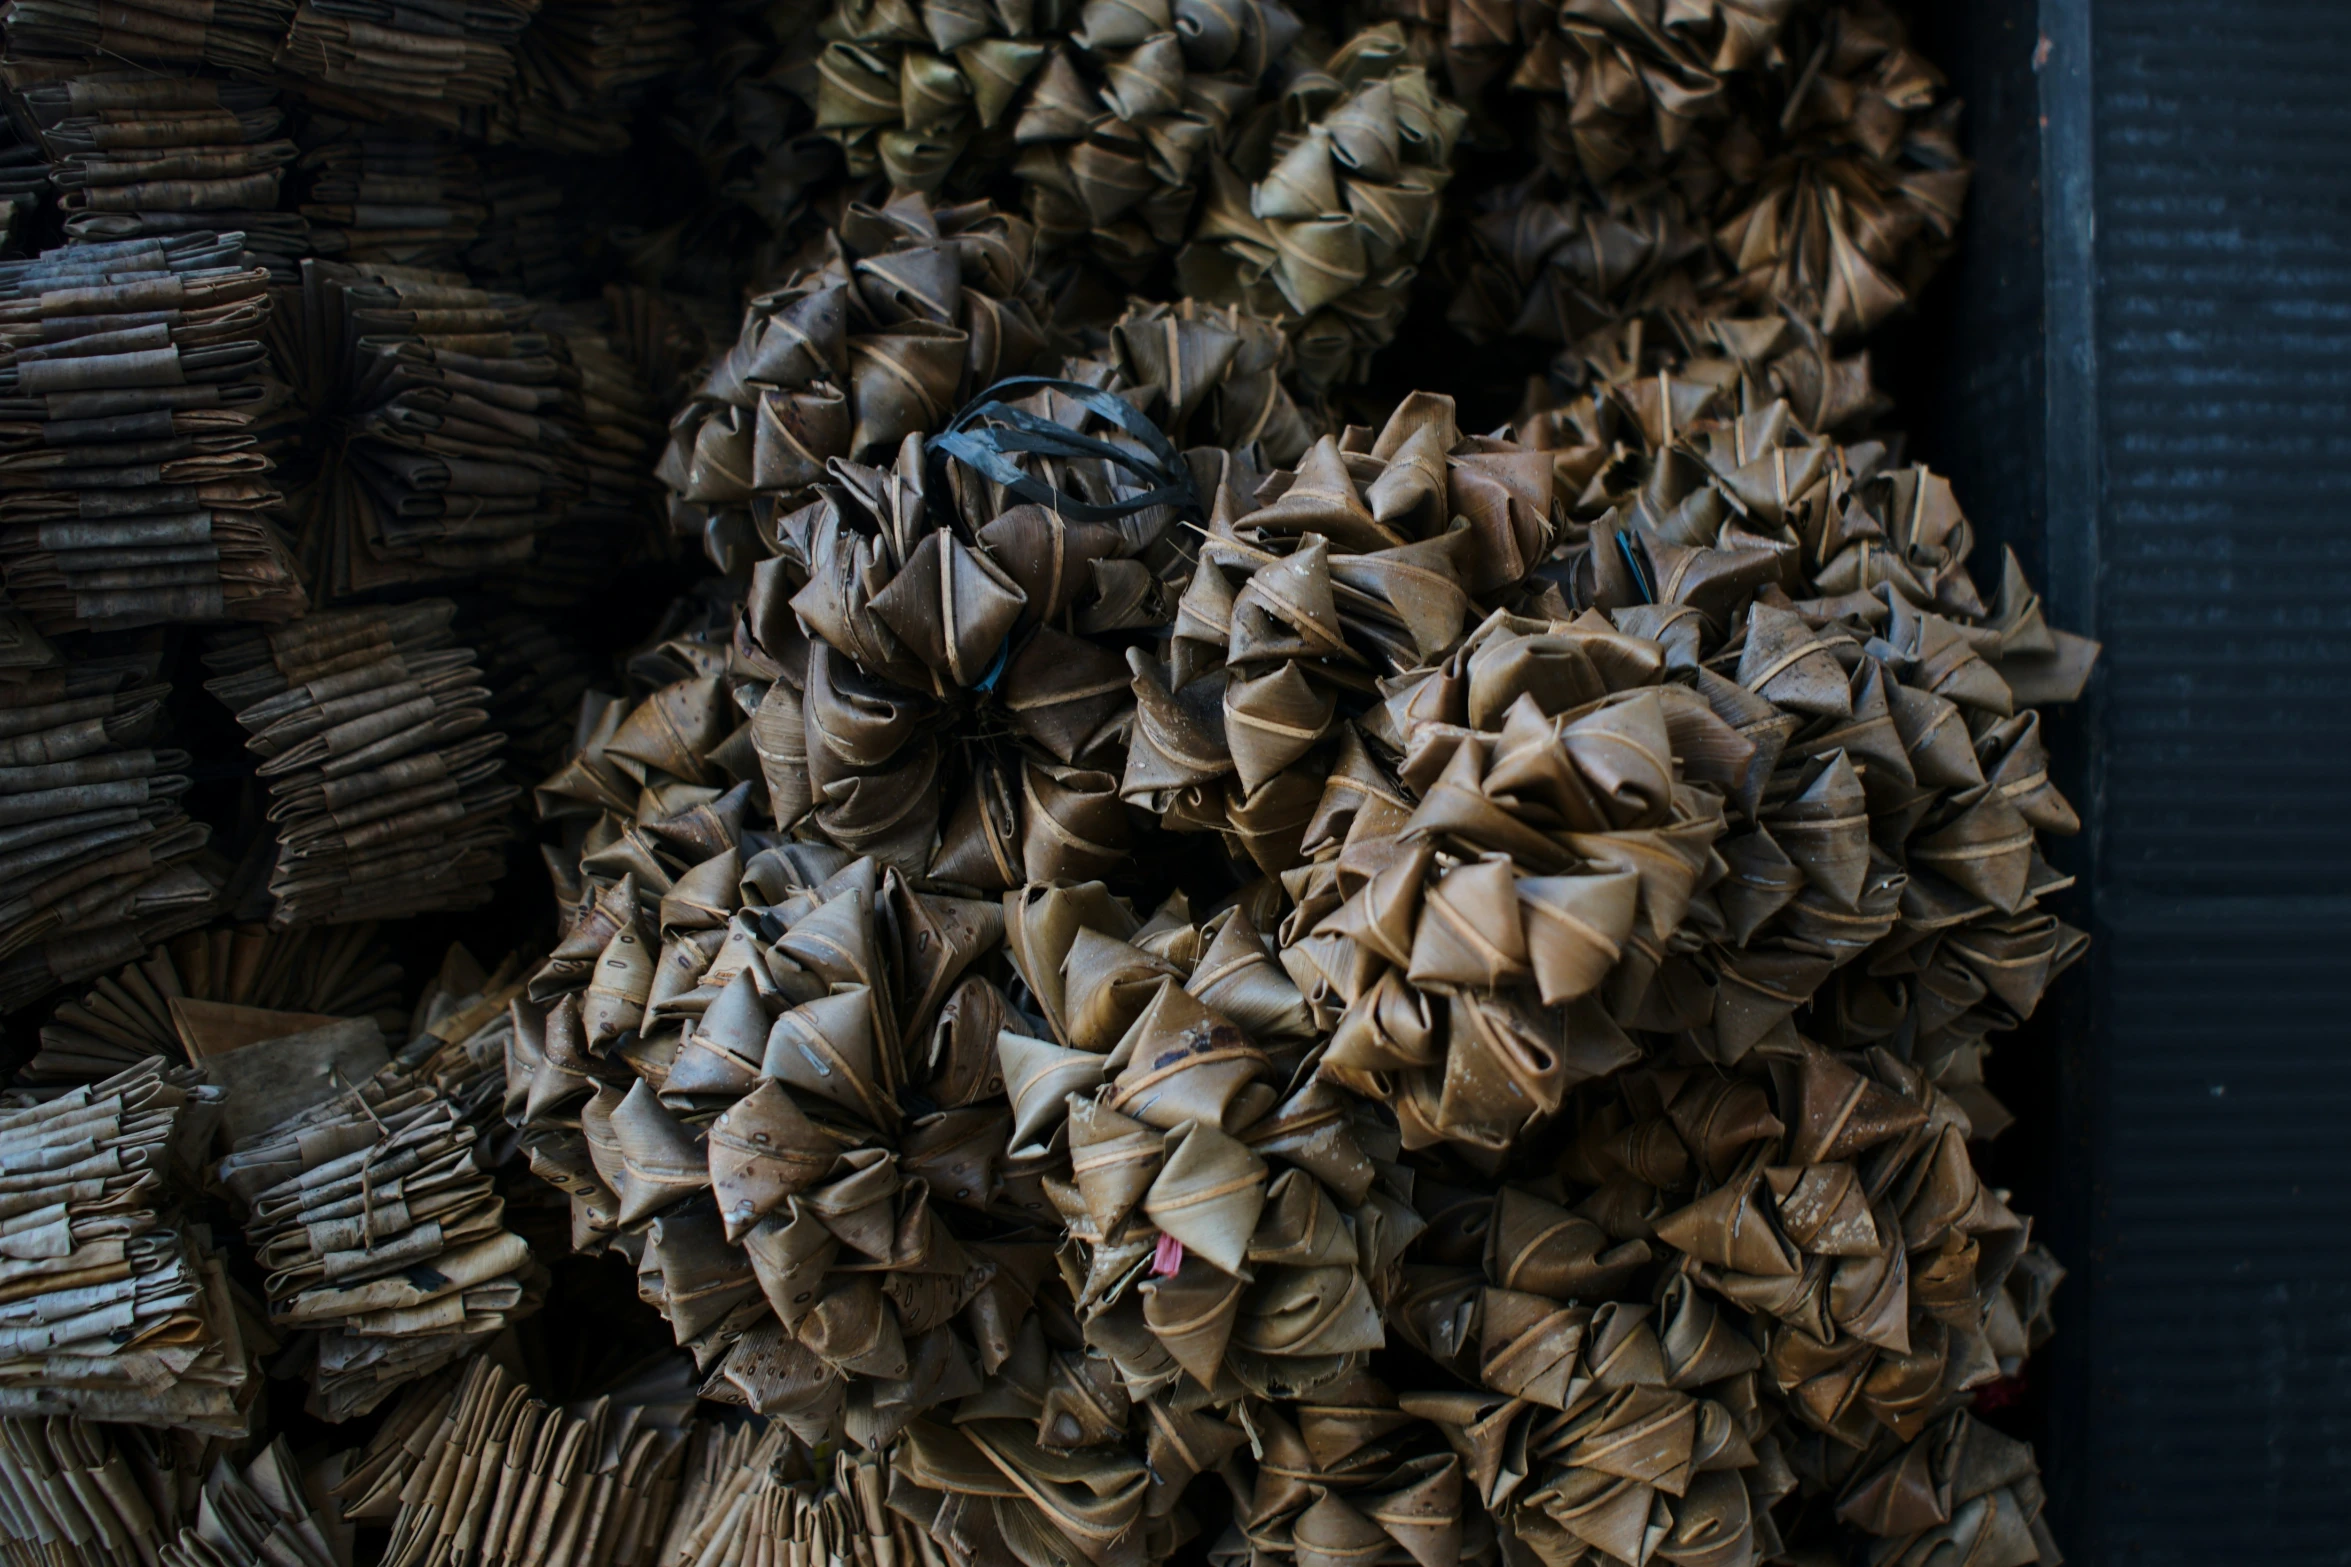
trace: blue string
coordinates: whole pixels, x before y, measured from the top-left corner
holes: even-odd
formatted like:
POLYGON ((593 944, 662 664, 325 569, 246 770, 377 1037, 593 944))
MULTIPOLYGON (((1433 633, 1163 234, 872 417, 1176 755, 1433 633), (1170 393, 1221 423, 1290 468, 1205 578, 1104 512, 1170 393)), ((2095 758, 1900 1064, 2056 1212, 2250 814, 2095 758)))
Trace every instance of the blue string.
POLYGON ((1056 378, 1024 376, 997 381, 953 417, 946 430, 926 441, 926 451, 951 457, 1004 487, 1009 493, 1052 509, 1058 516, 1079 521, 1114 521, 1163 504, 1197 518, 1205 515, 1188 465, 1163 432, 1122 399, 1095 387, 1056 378), (1096 503, 1077 500, 1021 468, 1006 455, 1009 451, 1063 458, 1094 458, 1113 463, 1153 487, 1122 502, 1096 503), (1158 462, 1148 461, 1128 449, 1006 404, 1002 396, 1035 389, 1058 391, 1135 438, 1158 462))
POLYGON ((1643 603, 1656 603, 1655 589, 1628 533, 1620 531, 1612 534, 1619 552, 1630 572, 1643 603))

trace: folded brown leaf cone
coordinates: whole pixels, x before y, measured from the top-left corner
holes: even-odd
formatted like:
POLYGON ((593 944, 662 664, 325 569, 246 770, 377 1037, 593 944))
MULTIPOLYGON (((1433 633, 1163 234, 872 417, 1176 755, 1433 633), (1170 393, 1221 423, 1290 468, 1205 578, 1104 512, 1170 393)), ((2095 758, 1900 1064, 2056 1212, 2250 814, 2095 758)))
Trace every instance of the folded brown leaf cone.
MULTIPOLYGON (((821 259, 749 303, 735 344, 711 365, 695 395, 672 421, 670 443, 656 471, 675 497, 672 524, 708 534, 726 518, 745 536, 754 532, 746 502, 775 495, 796 505, 835 459, 885 460, 906 435, 933 433, 978 389, 1029 368, 1043 346, 1043 300, 1032 278, 1033 228, 982 203, 938 206, 911 191, 880 207, 852 206, 821 259)), ((968 626, 992 611, 968 600, 948 624, 968 626)), ((956 563, 959 577, 987 571, 969 556, 956 563)), ((903 613, 918 617, 926 603, 919 596, 903 613)))
MULTIPOLYGON (((1725 3, 1693 8, 1664 23, 1612 8, 1571 5, 1453 33, 1508 66, 1510 100, 1534 103, 1533 143, 1544 173, 1495 187, 1482 198, 1483 217, 1447 259, 1460 284, 1450 315, 1460 329, 1481 342, 1509 330, 1571 343, 1603 323, 1677 296, 1748 308, 1769 301, 1835 338, 1853 339, 1907 304, 1948 251, 1969 178, 1955 135, 1959 108, 1937 70, 1910 47, 1903 24, 1885 7, 1868 2, 1813 11, 1725 3)), ((1481 12, 1455 5, 1455 23, 1481 12)))
MULTIPOLYGON (((1034 40, 998 52, 1027 74, 1024 87, 1001 113, 1014 151, 1012 172, 1024 183, 1026 210, 1048 248, 1083 247, 1090 260, 1115 277, 1136 280, 1186 237, 1188 217, 1210 161, 1260 133, 1285 55, 1302 30, 1300 20, 1282 4, 1255 0, 1244 4, 1090 5, 1063 38, 1044 27, 1034 40)), ((998 60, 974 58, 964 72, 976 90, 986 83, 998 60)), ((1007 96, 997 89, 976 106, 984 113, 1007 96)))
MULTIPOLYGON (((1650 1349, 1657 1381, 1681 1387, 1755 1366, 1756 1353, 1800 1420, 1860 1440, 1880 1428, 1905 1441, 1977 1379, 1999 1374, 1989 1336, 1998 1329, 2003 1291, 1981 1271, 1997 1245, 2002 1278, 2026 1253, 2020 1223, 1984 1189, 1968 1164, 1963 1131, 1931 1132, 1923 1102, 1959 1112, 1926 1078, 1882 1053, 1848 1059, 1800 1041, 1788 1047, 1760 1046, 1738 1077, 1651 1068, 1616 1078, 1593 1108, 1607 1110, 1566 1166, 1573 1211, 1506 1189, 1489 1234, 1488 1270, 1540 1265, 1552 1255, 1527 1241, 1592 1224, 1586 1250, 1624 1232, 1608 1191, 1632 1181, 1663 1200, 1630 1273, 1570 1285, 1580 1295, 1626 1296, 1652 1254, 1687 1258, 1660 1277, 1663 1308, 1650 1349), (1900 1174, 1904 1218, 1867 1200, 1851 1160, 1900 1174), (1921 1364, 1960 1380, 1938 1393, 1912 1393, 1921 1364), (1963 1308, 1946 1284, 1972 1255, 1976 1271, 1963 1308), (1659 1141, 1710 1151, 1706 1160, 1660 1158, 1659 1141), (1642 1121, 1643 1105, 1671 1104, 1670 1118, 1642 1121)), ((1519 1340, 1488 1310, 1489 1356, 1519 1340)), ((1614 1353, 1594 1360, 1596 1378, 1613 1378, 1614 1353)))
POLYGON ((1383 22, 1353 36, 1318 71, 1300 72, 1284 91, 1285 132, 1273 137, 1262 160, 1211 158, 1204 172, 1202 207, 1176 268, 1186 296, 1244 308, 1285 326, 1305 381, 1319 387, 1363 377, 1370 357, 1394 335, 1413 268, 1429 247, 1467 113, 1437 91, 1423 67, 1404 63, 1401 29, 1383 22))
MULTIPOLYGON (((970 1333, 990 1378, 1015 1362, 990 1280, 957 1326, 924 1328, 929 1273, 884 1268, 870 1314, 849 1270, 931 1254, 963 1178, 1071 1237, 1026 1395, 997 1381, 968 1422, 1018 1428, 927 1447, 931 1478, 1043 1474, 1048 1454, 1160 1441, 1155 1400, 1293 1399, 1361 1353, 1361 1305, 1385 1306, 1469 1381, 1491 1360, 1521 1407, 1454 1411, 1470 1481, 1495 1505, 1514 1420, 1530 1467, 1507 1525, 1520 1537, 1707 1562, 1772 1554, 1778 1497, 1841 1488, 1769 1429, 1830 1433, 1849 1450, 1914 1437, 2031 1334, 2024 1235, 1965 1159, 1984 1034, 2029 1007, 2074 944, 2035 905, 2056 882, 2030 846, 2072 815, 2049 791, 2022 693, 2065 661, 2020 578, 1985 596, 1965 575, 1970 533, 1940 482, 1847 435, 1868 417, 1867 374, 1806 326, 1691 313, 1670 333, 1592 338, 1603 310, 1561 324, 1587 390, 1502 436, 1463 438, 1442 398, 1412 398, 1386 426, 1303 443, 1269 479, 1230 452, 1192 464, 1210 513, 1177 558, 951 473, 944 493, 895 441, 809 461, 858 383, 774 414, 766 482, 725 488, 751 428, 710 408, 702 505, 755 512, 771 585, 716 685, 730 700, 691 800, 665 776, 631 779, 592 855, 662 893, 660 954, 704 970, 664 1014, 647 989, 628 1063, 716 1146, 723 1009, 747 984, 773 1019, 830 1011, 761 1082, 857 1144, 858 1166, 775 1198, 748 1234, 773 1311, 815 1311, 833 1362, 919 1386, 930 1332, 970 1333), (750 775, 788 801, 791 752, 772 742, 738 772, 715 755, 767 703, 798 709, 811 835, 856 850, 942 826, 879 873, 1003 899, 1014 986, 929 1018, 893 973, 924 950, 878 920, 869 952, 819 959, 785 907, 837 866, 781 886, 742 842, 734 901, 682 857, 742 835, 718 803, 750 775), (1149 819, 1219 835, 1264 880, 1210 919, 1125 903, 1121 848, 1149 819), (1426 1220, 1388 1169, 1511 1178, 1466 1260, 1472 1287, 1399 1273, 1426 1220), (1333 1148, 1317 1095, 1385 1104, 1392 1142, 1333 1148), (1880 1052, 1914 1001, 1929 1025, 1907 1061, 1880 1052), (775 1237, 805 1224, 835 1252, 792 1264, 775 1237), (967 754, 947 735, 997 710, 1018 716, 967 754), (971 1101, 1003 1081, 1001 1156, 971 1101), (1576 1167, 1532 1172, 1559 1135, 1576 1167)), ((1386 134, 1359 47, 1318 84, 1236 203, 1206 198, 1222 253, 1264 235, 1272 289, 1347 254, 1325 220, 1361 173, 1365 229, 1403 210, 1368 191, 1407 143, 1386 134)), ((770 410, 752 353, 810 357, 772 322, 828 289, 844 325, 805 334, 863 370, 945 368, 940 330, 971 332, 980 256, 844 236, 825 282, 779 307, 708 389, 717 408, 770 410)), ((1222 342, 1199 314, 1132 312, 1112 345, 1165 424, 1226 420, 1251 333, 1222 342)), ((1368 1500, 1404 1488, 1379 1455, 1316 1496, 1341 1459, 1259 1478, 1251 1546, 1347 1556, 1388 1525, 1368 1500)), ((1685 262, 1663 224, 1593 224, 1527 245, 1528 265, 1584 300, 1685 262)), ((1773 71, 1770 36, 1724 5, 1676 23, 1669 50, 1715 74, 1773 71)), ((1148 104, 1168 51, 1108 5, 1082 23, 1120 106, 1148 104)), ((1115 204, 1159 146, 1092 131, 1050 137, 1082 199, 1115 204)), ((1023 1495, 995 1526, 1086 1531, 1101 1520, 1023 1495)), ((920 63, 893 86, 932 125, 956 89, 920 63)), ((1836 82, 1887 54, 1852 33, 1822 57, 1836 82)), ((1023 113, 1080 109, 1048 62, 1023 113)), ((944 9, 895 44, 946 59, 944 9)), ((887 412, 921 425, 938 399, 901 381, 887 412)), ((1712 114, 1634 69, 1689 128, 1712 114)), ((863 236, 903 227, 907 205, 859 216, 863 236)))
MULTIPOLYGON (((1800 953, 1816 947, 1835 968, 1879 937, 1887 896, 1906 903, 1904 946, 1961 920, 2016 914, 2054 880, 2033 869, 2030 828, 2069 829, 2072 813, 2049 807, 2029 745, 2013 774, 2039 820, 2019 819, 1982 796, 1983 765, 1957 744, 1963 729, 2007 723, 2014 692, 1992 670, 2011 668, 2036 696, 2047 690, 2045 673, 2080 662, 2025 613, 1987 612, 1964 567, 1971 534, 1946 485, 1921 469, 1879 470, 1866 479, 1832 478, 1820 457, 1835 450, 1783 401, 1751 396, 1738 415, 1704 381, 1711 365, 1753 391, 1798 385, 1769 374, 1786 329, 1750 330, 1722 320, 1657 356, 1633 335, 1594 359, 1611 383, 1591 405, 1631 419, 1652 450, 1679 452, 1627 487, 1593 490, 1577 504, 1594 517, 1589 546, 1565 545, 1576 565, 1568 603, 1590 596, 1626 623, 1658 624, 1640 598, 1705 581, 1701 616, 1679 621, 1684 660, 1699 660, 1699 687, 1719 718, 1759 743, 1757 764, 1714 775, 1736 790, 1742 810, 1771 825, 1735 837, 1734 876, 1719 894, 1742 954, 1726 957, 1717 1026, 1724 1049, 1735 1053, 1772 1030, 1829 976, 1800 953), (1796 950, 1771 951, 1774 928, 1801 931, 1796 950), (1709 563, 1778 559, 1766 575, 1709 563), (1637 363, 1665 367, 1645 380, 1618 379, 1637 363), (2036 653, 2007 655, 2009 628, 2036 653), (1907 872, 1907 887, 1896 895, 1886 878, 1907 872)), ((1937 1020, 1969 1007, 1978 981, 1957 961, 1941 968, 1937 1020)), ((2052 932, 2019 965, 2023 977, 2066 946, 2052 932)), ((2001 599, 2013 608, 2031 597, 2005 561, 2001 599)))
MULTIPOLYGON (((989 1234, 1039 1177, 1016 1168, 1000 1047, 1014 1018, 1001 993, 976 971, 1003 938, 996 906, 914 888, 901 872, 818 843, 758 844, 755 792, 739 813, 716 814, 717 797, 635 757, 622 758, 669 811, 656 827, 704 813, 730 844, 672 881, 645 995, 623 1031, 601 1040, 584 1026, 584 997, 609 1007, 621 986, 589 998, 597 971, 565 955, 594 949, 601 957, 637 923, 634 867, 582 905, 575 927, 531 985, 558 997, 540 1053, 564 1057, 575 1081, 606 1080, 569 1127, 557 1096, 526 1091, 518 1104, 537 1170, 556 1175, 583 1161, 595 1174, 584 1183, 562 1175, 582 1243, 642 1256, 646 1292, 717 1383, 786 1416, 816 1440, 845 1430, 882 1439, 920 1411, 970 1390, 959 1367, 973 1354, 941 1333, 995 1342, 1028 1314, 1035 1296, 957 1234, 989 1234), (898 1388, 822 1399, 802 1360, 847 1373, 851 1389, 898 1388)), ((646 834, 646 875, 668 875, 665 857, 710 847, 700 835, 646 834)), ((666 654, 725 668, 737 655, 686 640, 666 654)), ((1028 1074, 1013 1062, 1014 1105, 1026 1104, 1028 1074)), ((750 773, 759 763, 748 755, 720 765, 750 773)))
POLYGON ((1167 1160, 1144 1197, 1141 1207, 1154 1223, 1228 1275, 1241 1272, 1249 1239, 1265 1201, 1265 1165, 1245 1145, 1195 1120, 1169 1134, 1167 1160))
POLYGON ((1110 331, 1121 372, 1128 383, 1151 394, 1145 408, 1179 444, 1190 444, 1188 436, 1227 449, 1256 444, 1271 462, 1294 462, 1310 442, 1310 426, 1284 378, 1291 365, 1288 343, 1276 324, 1229 304, 1222 307, 1189 297, 1171 304, 1132 303, 1110 331))

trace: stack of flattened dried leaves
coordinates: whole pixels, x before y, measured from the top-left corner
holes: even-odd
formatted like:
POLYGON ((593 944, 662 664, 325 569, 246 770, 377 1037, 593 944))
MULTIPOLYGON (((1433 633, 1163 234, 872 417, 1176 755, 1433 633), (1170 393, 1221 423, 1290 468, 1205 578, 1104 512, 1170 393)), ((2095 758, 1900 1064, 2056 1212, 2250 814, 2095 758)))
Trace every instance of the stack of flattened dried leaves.
MULTIPOLYGON (((539 448, 557 453, 567 483, 555 490, 556 515, 525 563, 491 579, 525 609, 575 608, 605 594, 619 571, 661 558, 667 551, 662 486, 652 470, 663 439, 666 408, 624 333, 628 324, 609 299, 601 302, 537 307, 527 323, 557 361, 559 394, 551 403, 540 397, 541 417, 511 426, 527 430, 539 448)), ((531 717, 540 724, 569 719, 576 704, 532 702, 531 717)))
POLYGON ((315 114, 304 124, 294 182, 314 253, 341 262, 449 268, 478 237, 487 212, 477 163, 456 141, 315 114))
POLYGON ((217 909, 219 891, 189 861, 206 843, 210 829, 188 819, 178 803, 188 786, 186 753, 166 746, 159 651, 143 641, 69 659, 56 656, 5 688, 10 704, 0 707, 0 1005, 21 1006, 54 986, 81 980, 137 956, 150 943, 200 923, 217 909))
POLYGON ((269 885, 277 924, 333 923, 476 905, 487 899, 502 862, 514 787, 502 780, 498 758, 505 736, 487 727, 486 694, 473 650, 456 641, 450 601, 426 600, 391 610, 344 610, 318 614, 276 632, 216 637, 204 660, 217 673, 205 685, 234 711, 269 789, 278 852, 269 885))
POLYGON ((289 621, 308 603, 275 518, 283 502, 250 427, 272 393, 263 338, 271 306, 268 272, 244 247, 242 234, 199 231, 165 237, 69 244, 32 261, 0 262, 0 563, 11 599, 43 632, 132 627, 179 620, 289 621))
POLYGON ((294 143, 282 134, 286 118, 277 89, 251 80, 139 70, 98 69, 85 62, 57 62, 36 74, 26 61, 11 74, 63 197, 68 237, 89 242, 164 237, 199 230, 243 233, 246 247, 269 269, 273 282, 291 281, 297 261, 310 245, 301 215, 280 210, 284 172, 297 155, 294 143))
POLYGON ((241 1464, 223 1439, 56 1417, 0 1423, 0 1517, 9 1535, 0 1553, 12 1566, 71 1562, 76 1567, 264 1567, 334 1567, 347 1544, 324 1519, 312 1486, 281 1436, 241 1464))
POLYGON ((471 285, 462 275, 381 263, 352 265, 316 260, 304 264, 301 290, 275 343, 293 380, 320 470, 307 496, 300 551, 324 601, 422 583, 472 580, 487 572, 527 605, 575 602, 658 535, 656 488, 646 470, 660 431, 660 405, 611 332, 609 312, 592 307, 557 307, 471 285))
POLYGON ((368 923, 337 928, 274 932, 255 926, 190 931, 156 947, 98 982, 78 1000, 61 1003, 40 1030, 40 1049, 14 1079, 20 1088, 53 1089, 97 1081, 154 1056, 176 1063, 187 1060, 186 1034, 222 1027, 254 1040, 292 1033, 338 1018, 372 1016, 383 1033, 397 1032, 406 1021, 396 1002, 403 974, 368 923))
POLYGON ((0 1104, 0 1213, 5 1213, 7 1300, 0 1304, 0 1415, 67 1415, 236 1437, 248 1436, 259 1386, 227 1273, 204 1228, 181 1211, 216 1125, 223 1094, 190 1070, 150 1061, 117 1076, 43 1101, 13 1094, 0 1104))
POLYGON ((690 1366, 680 1356, 587 1399, 559 1406, 534 1395, 495 1348, 410 1387, 364 1449, 349 1455, 330 1495, 343 1523, 389 1527, 386 1563, 539 1564, 606 1562, 616 1567, 663 1567, 680 1559, 661 1550, 679 1499, 690 1440, 698 1431, 690 1366))
POLYGON ((488 140, 545 149, 610 156, 630 150, 632 113, 652 86, 674 76, 694 58, 696 18, 686 0, 555 0, 541 4, 516 45, 516 75, 507 95, 487 112, 488 140))
POLYGON ((328 594, 337 596, 528 561, 538 533, 553 525, 579 480, 560 450, 569 433, 555 420, 563 397, 560 368, 544 336, 527 331, 527 301, 474 288, 460 276, 385 265, 347 265, 315 261, 304 266, 300 384, 312 395, 315 411, 337 426, 334 453, 318 485, 302 551, 328 594))
POLYGON ((489 106, 510 86, 515 70, 515 44, 538 8, 535 0, 491 0, 441 12, 414 11, 375 0, 302 0, 275 58, 279 71, 330 89, 317 95, 330 104, 340 97, 367 107, 375 117, 448 117, 454 109, 489 106))
POLYGON ((294 13, 293 0, 218 0, 201 10, 163 0, 141 0, 101 4, 94 0, 12 0, 0 16, 9 34, 12 71, 20 73, 43 66, 90 68, 95 61, 135 62, 152 77, 162 74, 157 68, 209 66, 253 77, 269 72, 294 13))
POLYGON ((219 1165, 218 1178, 247 1208, 247 1238, 264 1271, 273 1329, 306 1336, 314 1412, 333 1421, 365 1414, 408 1382, 451 1363, 538 1305, 546 1277, 521 1238, 507 1229, 480 1139, 501 1090, 507 1046, 506 1001, 515 989, 502 974, 486 979, 484 993, 459 1003, 372 1077, 240 1140, 219 1165))

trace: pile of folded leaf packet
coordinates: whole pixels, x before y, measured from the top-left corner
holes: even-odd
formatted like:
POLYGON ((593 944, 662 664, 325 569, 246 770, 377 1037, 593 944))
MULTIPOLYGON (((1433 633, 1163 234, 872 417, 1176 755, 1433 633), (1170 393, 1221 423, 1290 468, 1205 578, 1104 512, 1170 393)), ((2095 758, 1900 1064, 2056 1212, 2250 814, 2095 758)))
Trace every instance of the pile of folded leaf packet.
POLYGON ((498 757, 505 736, 490 728, 477 655, 450 630, 455 607, 446 600, 420 600, 397 609, 321 612, 275 632, 223 633, 205 654, 217 675, 205 685, 234 711, 270 796, 278 854, 269 887, 277 923, 337 922, 470 906, 487 898, 509 830, 505 808, 516 790, 501 781, 498 757))
POLYGON ((0 429, 0 564, 11 600, 44 632, 135 627, 173 619, 285 621, 307 605, 280 527, 281 499, 251 430, 255 408, 268 394, 264 329, 271 307, 268 270, 245 250, 243 234, 200 231, 171 236, 75 243, 26 262, 0 262, 0 429))
POLYGON ((12 0, 5 81, 56 202, 17 211, 67 241, 0 264, 0 975, 12 1074, 0 1111, 0 1508, 10 1561, 1114 1567, 1173 1558, 1278 1567, 1731 1567, 1845 1561, 2056 1567, 2038 1464, 2012 1413, 2064 1272, 1980 1156, 2014 1121, 1986 1061, 2085 950, 2046 847, 2082 824, 2052 775, 2043 711, 2079 697, 2098 649, 2059 628, 1947 479, 1909 458, 1868 346, 1949 251, 1967 188, 1956 100, 1876 0, 1667 8, 1129 0, 742 7, 313 0, 193 13, 12 0), (606 190, 543 157, 611 159, 606 190), (591 223, 636 195, 644 226, 591 223))
POLYGON ((301 215, 279 210, 284 172, 297 153, 283 133, 286 115, 277 89, 249 80, 137 69, 89 70, 64 61, 19 62, 14 73, 61 197, 68 236, 89 241, 163 237, 203 230, 242 233, 247 247, 277 281, 288 281, 309 240, 301 215))
POLYGON ((49 658, 4 684, 10 701, 0 715, 0 1005, 12 1010, 52 989, 138 957, 149 945, 207 920, 217 910, 218 888, 191 862, 209 838, 208 826, 190 819, 180 804, 189 787, 190 754, 170 744, 159 652, 147 638, 94 639, 71 659, 41 644, 49 658))

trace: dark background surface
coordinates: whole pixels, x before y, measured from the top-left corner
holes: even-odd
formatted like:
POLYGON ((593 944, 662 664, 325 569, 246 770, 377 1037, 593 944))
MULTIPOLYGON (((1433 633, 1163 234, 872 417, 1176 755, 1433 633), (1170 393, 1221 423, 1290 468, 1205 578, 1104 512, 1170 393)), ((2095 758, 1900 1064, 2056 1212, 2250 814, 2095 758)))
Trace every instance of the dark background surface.
POLYGON ((2102 638, 2106 653, 2086 704, 2049 720, 2063 783, 2091 826, 2055 858, 2083 882, 2058 908, 2095 935, 2092 957, 1997 1059, 1995 1084, 2023 1119, 1990 1160, 2072 1272, 2025 1404, 2011 1415, 2041 1441, 2057 1536, 2076 1562, 2293 1566, 2351 1561, 2351 837, 2351 607, 2351 7, 2319 0, 1978 0, 1921 8, 1919 41, 1964 93, 1977 176, 1961 255, 1878 357, 1922 457, 1951 474, 1987 551, 2015 546, 2059 624, 2102 638))

